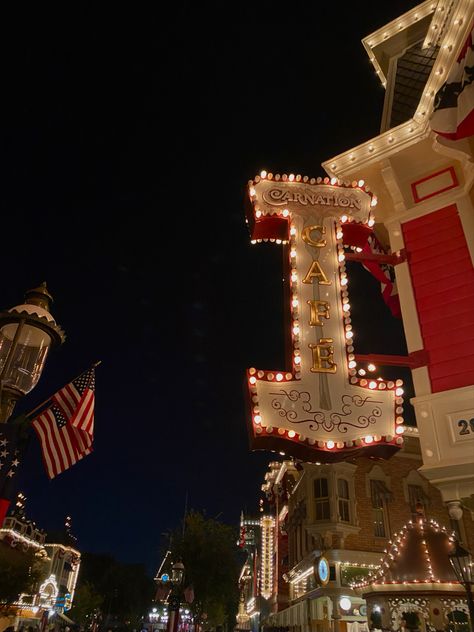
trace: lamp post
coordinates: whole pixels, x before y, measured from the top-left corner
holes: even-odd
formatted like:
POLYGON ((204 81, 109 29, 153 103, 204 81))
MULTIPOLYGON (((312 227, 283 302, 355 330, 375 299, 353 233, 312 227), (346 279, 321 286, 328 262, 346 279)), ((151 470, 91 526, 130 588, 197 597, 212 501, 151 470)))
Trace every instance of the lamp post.
POLYGON ((453 550, 448 554, 451 565, 458 580, 466 590, 466 595, 471 625, 474 626, 474 602, 471 588, 474 582, 473 577, 472 558, 469 552, 461 546, 457 540, 456 541, 453 550))
POLYGON ((180 617, 179 614, 182 592, 182 587, 184 579, 184 573, 185 569, 183 564, 180 560, 172 564, 171 576, 170 580, 172 588, 168 598, 168 613, 167 632, 177 632, 180 617))
POLYGON ((47 290, 46 283, 42 283, 40 286, 26 292, 24 303, 8 310, 0 312, 0 423, 8 421, 18 400, 32 390, 36 385, 42 373, 47 356, 50 348, 62 344, 65 338, 65 334, 61 328, 55 321, 49 310, 52 297, 47 290))

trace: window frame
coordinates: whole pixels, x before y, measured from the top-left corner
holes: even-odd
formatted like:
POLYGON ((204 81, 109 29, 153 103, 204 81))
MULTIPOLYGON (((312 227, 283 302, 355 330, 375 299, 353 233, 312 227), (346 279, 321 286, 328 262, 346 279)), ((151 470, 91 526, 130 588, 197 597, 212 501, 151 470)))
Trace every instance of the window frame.
POLYGON ((325 476, 319 476, 313 479, 313 492, 315 515, 315 522, 327 522, 331 520, 331 488, 330 484, 329 477, 325 476), (318 481, 326 481, 326 494, 324 497, 323 495, 319 496, 316 493, 317 489, 316 489, 318 481), (318 506, 323 506, 326 511, 323 511, 323 516, 318 518, 318 506))

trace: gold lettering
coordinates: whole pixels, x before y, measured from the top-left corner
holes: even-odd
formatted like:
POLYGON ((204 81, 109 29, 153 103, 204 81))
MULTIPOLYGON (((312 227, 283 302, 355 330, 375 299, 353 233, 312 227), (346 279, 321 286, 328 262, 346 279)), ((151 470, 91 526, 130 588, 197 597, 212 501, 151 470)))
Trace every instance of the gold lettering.
POLYGON ((329 312, 330 306, 329 302, 325 301, 315 300, 308 300, 307 303, 310 307, 310 317, 309 326, 323 326, 324 323, 321 321, 321 317, 328 319, 330 318, 329 312))
POLYGON ((322 235, 324 235, 326 231, 326 227, 319 225, 315 225, 311 226, 306 226, 302 231, 301 235, 304 242, 314 247, 321 248, 326 246, 326 240, 322 238, 316 241, 312 239, 311 234, 312 231, 318 231, 322 235))
POLYGON ((334 347, 332 346, 333 340, 332 338, 320 338, 318 344, 311 343, 308 345, 312 352, 313 365, 310 369, 311 372, 326 373, 336 373, 337 366, 334 362, 333 353, 334 355, 334 347))
POLYGON ((312 283, 313 277, 317 277, 319 285, 331 285, 331 282, 327 278, 320 265, 318 261, 313 261, 313 262, 310 268, 302 282, 307 284, 312 283))

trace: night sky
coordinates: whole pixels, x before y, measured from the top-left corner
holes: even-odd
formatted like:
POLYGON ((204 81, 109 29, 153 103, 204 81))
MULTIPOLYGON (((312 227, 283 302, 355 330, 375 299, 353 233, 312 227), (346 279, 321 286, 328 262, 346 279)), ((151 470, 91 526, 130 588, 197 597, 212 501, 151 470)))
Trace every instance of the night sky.
MULTIPOLYGON (((2 166, 1 309, 22 304, 24 291, 46 281, 55 301, 51 311, 68 336, 64 345, 51 353, 38 386, 18 405, 17 412, 30 410, 97 360, 103 361, 97 373, 95 452, 51 482, 43 469, 38 442, 33 440, 17 483, 27 497, 27 514, 45 529, 58 529, 69 513, 82 551, 107 552, 126 562, 143 562, 152 573, 156 569, 161 534, 180 523, 188 494, 188 508, 205 510, 208 515, 237 525, 241 509, 255 510, 270 453, 248 451, 242 380, 246 367, 284 369, 282 253, 274 243, 251 246, 244 218, 243 201, 246 182, 262 170, 324 177, 321 162, 379 133, 384 91, 361 44, 361 39, 417 4, 361 1, 356 3, 293 3, 283 12, 272 2, 236 3, 176 3, 165 10, 157 2, 59 7, 42 3, 3 22, 9 39, 3 58, 1 138, 2 166)), ((370 310, 353 310, 358 352, 404 353, 402 325, 391 318, 370 275, 360 272, 351 285, 351 304, 359 288, 370 310)))

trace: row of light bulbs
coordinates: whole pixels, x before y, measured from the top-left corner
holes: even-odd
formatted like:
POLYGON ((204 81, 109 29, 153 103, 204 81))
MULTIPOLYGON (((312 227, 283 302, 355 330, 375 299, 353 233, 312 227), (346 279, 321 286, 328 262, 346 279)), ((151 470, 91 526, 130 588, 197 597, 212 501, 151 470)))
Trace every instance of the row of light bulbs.
MULTIPOLYGON (((390 567, 391 562, 401 555, 409 530, 418 528, 423 535, 425 529, 425 525, 437 532, 445 533, 449 538, 450 543, 455 541, 455 534, 452 532, 448 532, 446 528, 432 519, 428 521, 422 517, 414 522, 411 520, 403 527, 399 533, 395 534, 394 539, 389 541, 390 548, 384 550, 384 555, 380 560, 380 564, 377 568, 376 572, 369 575, 365 581, 351 584, 351 588, 362 588, 374 584, 397 584, 401 583, 405 585, 415 583, 442 583, 440 578, 435 578, 426 540, 423 536, 422 542, 427 568, 428 577, 422 579, 416 579, 412 581, 406 581, 388 580, 384 579, 385 570, 390 567)), ((443 582, 452 586, 454 582, 443 582)))
MULTIPOLYGON (((351 322, 349 295, 347 290, 348 280, 345 264, 345 252, 343 227, 345 223, 355 222, 354 218, 344 214, 336 224, 336 235, 340 276, 342 308, 344 316, 345 339, 350 383, 372 390, 395 390, 395 401, 396 425, 393 436, 368 435, 358 440, 345 442, 323 441, 317 442, 318 447, 330 450, 370 444, 384 440, 388 442, 395 441, 399 445, 403 443, 402 435, 404 431, 402 412, 403 396, 402 380, 386 381, 379 377, 375 379, 365 379, 366 370, 362 368, 357 369, 353 344, 354 331, 351 322)), ((295 265, 296 253, 296 228, 291 222, 291 212, 287 209, 279 209, 268 213, 287 218, 290 225, 289 233, 290 255, 290 284, 292 324, 291 329, 293 345, 293 372, 281 372, 258 370, 252 367, 248 371, 248 380, 252 398, 254 429, 257 434, 275 434, 312 445, 316 444, 316 440, 283 428, 262 427, 262 418, 258 405, 258 397, 255 385, 258 380, 274 381, 282 383, 301 378, 301 355, 299 345, 300 326, 299 321, 299 303, 297 291, 298 275, 295 265)), ((377 205, 377 199, 370 191, 363 180, 355 180, 350 183, 343 182, 336 177, 312 178, 298 174, 273 174, 264 170, 249 182, 249 193, 251 201, 255 204, 256 192, 254 185, 263 180, 269 180, 331 185, 349 188, 358 188, 371 195, 371 207, 377 205)), ((264 238, 252 240, 252 244, 267 240, 277 244, 289 242, 281 239, 264 238)), ((376 223, 372 213, 363 222, 371 227, 376 223)), ((255 208, 255 216, 258 220, 267 213, 255 208)), ((376 370, 375 365, 369 364, 366 369, 371 372, 376 370)))

